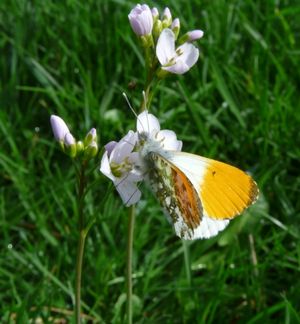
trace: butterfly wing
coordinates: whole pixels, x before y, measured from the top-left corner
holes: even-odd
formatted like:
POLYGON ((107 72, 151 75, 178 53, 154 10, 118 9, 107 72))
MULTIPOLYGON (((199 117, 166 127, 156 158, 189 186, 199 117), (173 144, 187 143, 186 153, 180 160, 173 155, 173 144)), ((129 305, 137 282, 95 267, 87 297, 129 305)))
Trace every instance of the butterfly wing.
POLYGON ((249 175, 237 168, 224 163, 196 155, 182 152, 173 152, 170 161, 173 164, 186 175, 199 195, 203 208, 203 214, 213 220, 219 220, 230 219, 242 213, 243 210, 255 202, 258 196, 258 188, 255 182, 249 175))
POLYGON ((183 152, 173 151, 175 152, 169 152, 167 158, 155 152, 149 154, 150 168, 149 179, 153 190, 161 204, 164 208, 172 221, 177 235, 184 239, 209 238, 215 235, 226 227, 231 219, 243 212, 244 210, 257 200, 259 190, 254 180, 247 174, 234 166, 196 155, 183 152))
POLYGON ((174 226, 177 235, 183 238, 193 238, 193 230, 199 226, 202 216, 202 207, 201 202, 197 193, 189 179, 185 176, 183 172, 161 155, 156 153, 149 153, 149 160, 151 165, 149 173, 149 178, 152 189, 161 204, 169 216, 174 226))

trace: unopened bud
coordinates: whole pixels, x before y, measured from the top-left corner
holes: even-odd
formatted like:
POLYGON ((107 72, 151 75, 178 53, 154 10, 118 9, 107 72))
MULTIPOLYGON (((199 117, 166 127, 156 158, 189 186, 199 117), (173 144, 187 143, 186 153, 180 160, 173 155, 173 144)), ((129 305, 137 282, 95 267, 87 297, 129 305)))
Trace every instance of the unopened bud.
POLYGON ((172 21, 172 17, 171 12, 167 6, 164 10, 163 14, 162 25, 163 23, 163 28, 167 28, 171 25, 172 21))
POLYGON ((154 22, 158 19, 159 15, 158 9, 155 7, 154 6, 151 10, 152 15, 153 19, 153 23, 154 22))
POLYGON ((79 154, 83 152, 84 150, 84 145, 82 141, 77 141, 76 146, 76 154, 79 154))
POLYGON ((96 156, 98 152, 98 146, 96 142, 92 142, 92 143, 88 145, 88 148, 87 146, 84 152, 84 156, 86 159, 90 159, 96 156))
POLYGON ((191 31, 187 33, 189 37, 188 42, 192 42, 199 39, 203 37, 204 33, 202 30, 195 30, 191 31))
POLYGON ((153 20, 152 13, 148 5, 144 4, 143 5, 137 4, 131 11, 128 16, 129 20, 129 21, 134 32, 139 36, 143 36, 151 34, 153 25, 153 20))
POLYGON ((172 23, 171 28, 175 36, 175 40, 177 39, 180 29, 180 22, 179 18, 175 18, 172 23))
POLYGON ((69 156, 74 157, 76 156, 76 142, 72 134, 71 133, 67 133, 65 136, 64 141, 64 145, 65 151, 69 156))
POLYGON ((51 125, 54 136, 57 141, 62 142, 63 142, 66 134, 69 133, 70 133, 70 131, 63 119, 58 116, 54 115, 51 115, 50 120, 51 125))
POLYGON ((163 22, 159 19, 157 19, 154 24, 153 29, 153 34, 156 41, 158 39, 160 34, 161 34, 163 28, 162 23, 163 22))
POLYGON ((97 141, 97 133, 95 128, 92 128, 87 134, 84 140, 84 145, 87 146, 94 141, 97 141))
POLYGON ((192 42, 197 40, 203 37, 204 33, 202 30, 194 30, 189 32, 188 32, 179 39, 178 43, 181 44, 188 42, 192 42))

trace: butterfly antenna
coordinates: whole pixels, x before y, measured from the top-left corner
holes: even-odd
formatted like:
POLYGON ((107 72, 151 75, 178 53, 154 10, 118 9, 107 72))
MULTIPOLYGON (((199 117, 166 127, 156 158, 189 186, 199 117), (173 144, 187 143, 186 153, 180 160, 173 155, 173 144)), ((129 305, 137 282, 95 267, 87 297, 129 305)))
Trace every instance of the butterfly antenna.
POLYGON ((130 109, 133 113, 136 118, 138 119, 138 116, 132 106, 125 92, 122 93, 122 94, 126 101, 130 109))
POLYGON ((150 133, 150 128, 148 116, 148 110, 146 108, 146 104, 147 100, 146 102, 147 99, 145 91, 142 91, 143 98, 145 105, 144 104, 145 108, 145 111, 147 111, 147 116, 146 114, 147 118, 147 121, 148 133, 150 133))
POLYGON ((143 125, 141 121, 140 121, 138 116, 134 109, 130 103, 130 102, 125 92, 122 93, 122 94, 126 101, 130 109, 139 122, 142 126, 143 128, 143 125))

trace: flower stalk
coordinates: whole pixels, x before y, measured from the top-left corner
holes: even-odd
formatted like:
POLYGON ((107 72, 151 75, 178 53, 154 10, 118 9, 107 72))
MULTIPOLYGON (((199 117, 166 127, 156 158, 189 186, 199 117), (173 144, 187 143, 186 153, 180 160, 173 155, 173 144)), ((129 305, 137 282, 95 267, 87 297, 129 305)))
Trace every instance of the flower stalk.
POLYGON ((78 180, 78 208, 79 226, 78 230, 79 234, 76 262, 76 272, 75 295, 75 320, 76 324, 81 324, 81 287, 82 271, 83 257, 85 244, 85 240, 88 232, 84 228, 84 199, 86 183, 85 173, 86 165, 86 161, 83 161, 81 167, 78 180))
POLYGON ((132 265, 133 243, 134 224, 135 220, 135 205, 132 205, 129 209, 129 218, 128 227, 127 248, 127 266, 126 277, 127 299, 127 322, 128 324, 132 324, 132 313, 133 315, 132 308, 132 265))

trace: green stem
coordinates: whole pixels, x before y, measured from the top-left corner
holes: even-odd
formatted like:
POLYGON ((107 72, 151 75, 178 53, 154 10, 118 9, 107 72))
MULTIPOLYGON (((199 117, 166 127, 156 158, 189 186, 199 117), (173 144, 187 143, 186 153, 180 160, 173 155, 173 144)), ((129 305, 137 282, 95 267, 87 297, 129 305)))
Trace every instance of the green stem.
POLYGON ((79 227, 79 236, 77 252, 76 267, 76 273, 75 296, 75 320, 76 324, 81 324, 81 284, 82 270, 83 256, 86 236, 86 232, 84 229, 84 220, 83 209, 84 203, 85 183, 86 185, 85 172, 86 164, 87 163, 83 162, 81 168, 79 176, 78 197, 78 205, 79 227))
POLYGON ((81 322, 81 287, 82 269, 83 257, 85 242, 86 234, 84 230, 83 229, 80 233, 77 252, 76 271, 76 289, 75 308, 75 312, 76 324, 80 324, 81 322))
POLYGON ((189 285, 191 288, 191 274, 190 257, 189 245, 188 241, 182 240, 183 249, 184 253, 184 260, 186 273, 186 277, 189 285))
POLYGON ((129 210, 129 221, 128 228, 127 249, 127 270, 126 274, 127 294, 127 322, 128 324, 132 324, 132 262, 133 240, 134 227, 135 215, 135 209, 134 205, 132 205, 129 210))

